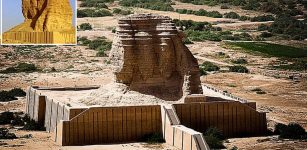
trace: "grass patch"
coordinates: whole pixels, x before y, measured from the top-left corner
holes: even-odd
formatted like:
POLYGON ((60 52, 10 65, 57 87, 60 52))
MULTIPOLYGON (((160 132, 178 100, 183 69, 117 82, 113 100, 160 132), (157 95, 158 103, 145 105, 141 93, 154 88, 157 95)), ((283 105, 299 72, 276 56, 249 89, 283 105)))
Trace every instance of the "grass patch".
POLYGON ((289 46, 275 44, 260 42, 228 42, 225 44, 235 49, 242 49, 242 50, 256 54, 256 53, 259 54, 259 53, 263 55, 277 57, 294 58, 298 58, 307 57, 307 50, 305 49, 298 48, 289 46))

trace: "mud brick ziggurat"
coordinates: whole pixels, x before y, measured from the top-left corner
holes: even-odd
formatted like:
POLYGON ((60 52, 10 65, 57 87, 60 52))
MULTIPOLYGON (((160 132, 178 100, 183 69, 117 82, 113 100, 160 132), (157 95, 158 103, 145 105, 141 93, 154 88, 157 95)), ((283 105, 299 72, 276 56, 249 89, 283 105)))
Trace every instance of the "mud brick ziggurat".
POLYGON ((73 13, 69 0, 22 0, 22 11, 25 21, 19 25, 16 26, 11 29, 3 34, 3 44, 76 44, 76 33, 75 28, 72 23, 73 13))

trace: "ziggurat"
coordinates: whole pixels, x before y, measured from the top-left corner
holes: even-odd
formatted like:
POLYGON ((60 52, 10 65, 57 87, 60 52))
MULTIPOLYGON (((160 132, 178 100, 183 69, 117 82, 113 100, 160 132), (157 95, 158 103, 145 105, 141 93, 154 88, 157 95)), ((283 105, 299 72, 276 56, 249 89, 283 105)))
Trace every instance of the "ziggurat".
POLYGON ((73 12, 72 11, 69 0, 22 0, 22 12, 25 19, 23 23, 14 27, 8 31, 3 34, 3 44, 76 44, 76 33, 75 28, 72 23, 73 12))

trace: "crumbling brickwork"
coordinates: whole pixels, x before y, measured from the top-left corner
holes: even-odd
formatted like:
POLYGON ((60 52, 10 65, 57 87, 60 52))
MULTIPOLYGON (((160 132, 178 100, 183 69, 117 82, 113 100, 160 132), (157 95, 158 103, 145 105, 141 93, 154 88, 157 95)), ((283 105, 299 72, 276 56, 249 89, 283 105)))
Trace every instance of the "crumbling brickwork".
POLYGON ((72 22, 73 16, 73 12, 69 0, 22 0, 22 12, 25 19, 24 22, 14 27, 8 31, 4 33, 3 38, 3 43, 8 44, 12 43, 23 44, 35 44, 37 43, 42 44, 46 43, 57 44, 74 44, 76 41, 75 34, 75 28, 72 22))
POLYGON ((111 62, 117 66, 119 66, 116 71, 116 81, 123 84, 129 85, 130 89, 143 93, 153 95, 165 100, 179 100, 182 96, 190 94, 198 94, 202 93, 200 81, 200 75, 197 61, 187 47, 183 44, 182 39, 170 17, 161 16, 150 14, 138 14, 124 17, 119 20, 119 24, 110 55, 111 62))

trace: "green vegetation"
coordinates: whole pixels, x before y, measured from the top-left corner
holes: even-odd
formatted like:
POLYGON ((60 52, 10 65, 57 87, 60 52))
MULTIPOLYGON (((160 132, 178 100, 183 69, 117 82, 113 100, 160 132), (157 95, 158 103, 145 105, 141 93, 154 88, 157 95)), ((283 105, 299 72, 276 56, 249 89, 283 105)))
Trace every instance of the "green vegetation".
POLYGON ((188 39, 192 41, 203 41, 207 40, 212 41, 231 40, 241 40, 248 41, 252 40, 252 38, 249 34, 244 32, 239 34, 232 34, 232 32, 230 31, 221 31, 222 29, 218 27, 213 27, 212 24, 211 24, 207 22, 195 22, 191 20, 182 20, 174 19, 173 21, 177 27, 178 27, 182 30, 184 30, 184 32, 188 39))
POLYGON ((247 73, 250 71, 244 66, 240 65, 235 65, 237 66, 230 66, 229 69, 230 72, 247 73))
POLYGON ((29 116, 25 115, 25 117, 23 117, 24 123, 24 125, 22 129, 25 130, 41 131, 45 131, 45 127, 42 126, 35 121, 29 118, 29 116))
POLYGON ((224 16, 224 18, 239 19, 240 17, 240 15, 234 12, 228 12, 230 13, 225 13, 224 16))
POLYGON ((0 139, 16 139, 17 137, 14 133, 10 133, 8 129, 6 128, 0 128, 0 139))
POLYGON ((230 62, 237 64, 247 64, 248 63, 246 59, 242 58, 238 58, 240 59, 233 60, 230 62))
POLYGON ((108 9, 108 8, 105 3, 110 2, 114 2, 114 0, 81 0, 82 2, 80 5, 80 7, 91 7, 100 8, 104 8, 108 9))
POLYGON ((223 16, 222 14, 217 11, 207 11, 203 9, 201 9, 197 11, 190 10, 184 9, 176 9, 176 13, 177 12, 181 14, 193 14, 199 16, 204 16, 216 18, 222 18, 223 16))
POLYGON ((17 100, 16 96, 17 97, 21 97, 26 96, 26 94, 22 89, 18 88, 13 88, 15 89, 11 89, 10 91, 0 91, 0 101, 5 102, 15 100, 17 100))
POLYGON ((275 44, 260 42, 227 42, 226 44, 234 48, 237 48, 242 49, 248 52, 257 53, 261 53, 259 54, 266 55, 276 57, 295 58, 300 58, 307 57, 307 50, 305 49, 297 48, 289 46, 275 44))
POLYGON ((29 73, 33 72, 38 71, 38 68, 33 64, 23 63, 19 63, 17 66, 13 67, 6 68, 5 70, 0 71, 0 73, 16 73, 25 72, 29 73))
POLYGON ((221 41, 221 37, 220 37, 219 33, 208 31, 198 31, 190 30, 186 30, 185 33, 188 38, 193 41, 203 41, 207 40, 212 41, 221 41))
POLYGON ((127 7, 137 7, 149 9, 153 10, 168 11, 174 11, 174 8, 170 5, 172 4, 171 0, 120 0, 119 3, 119 5, 127 7))
POLYGON ((211 128, 213 127, 209 128, 208 128, 204 134, 204 137, 207 143, 211 149, 221 149, 225 148, 223 144, 223 140, 224 138, 222 133, 219 129, 215 128, 211 128))
POLYGON ((278 15, 273 24, 270 26, 269 31, 270 32, 271 32, 274 34, 283 34, 281 35, 287 36, 288 39, 299 40, 303 40, 307 38, 307 24, 306 20, 298 20, 292 17, 291 15, 287 14, 281 14, 279 15, 278 15))
POLYGON ((260 88, 255 88, 250 90, 253 92, 256 92, 256 94, 265 94, 267 93, 260 88))
POLYGON ((105 37, 100 37, 94 40, 90 40, 86 38, 88 37, 78 37, 78 44, 85 46, 88 46, 90 49, 97 50, 96 56, 98 57, 102 57, 106 56, 106 53, 104 52, 111 50, 112 44, 112 42, 108 41, 107 40, 105 37))
POLYGON ((258 36, 261 38, 265 38, 272 37, 274 35, 272 33, 268 32, 263 32, 258 36))
POLYGON ((117 8, 114 8, 113 10, 113 14, 127 15, 132 14, 134 13, 130 10, 125 10, 117 8))
POLYGON ((306 71, 307 69, 307 59, 302 58, 300 59, 292 59, 293 63, 289 64, 284 64, 277 66, 275 66, 272 68, 285 70, 298 71, 306 71))
POLYGON ((177 0, 186 3, 192 3, 198 5, 207 5, 212 6, 216 5, 221 4, 221 8, 223 5, 223 8, 227 8, 231 5, 237 6, 241 6, 242 9, 249 10, 255 10, 265 12, 269 12, 274 14, 278 14, 282 12, 288 11, 292 13, 293 15, 302 14, 302 12, 295 7, 297 4, 301 4, 305 6, 305 8, 307 7, 307 3, 306 1, 298 0, 278 0, 274 1, 262 0, 261 1, 257 0, 177 0))
POLYGON ((206 61, 200 65, 200 70, 207 71, 219 71, 220 69, 220 67, 216 65, 213 64, 213 63, 206 61))
POLYGON ((258 31, 264 31, 269 29, 269 26, 268 26, 264 24, 260 24, 258 27, 258 31))
POLYGON ((287 125, 279 123, 275 125, 275 130, 274 132, 279 135, 280 138, 293 139, 307 139, 307 134, 304 128, 300 125, 296 123, 290 123, 287 125))
POLYGON ((213 25, 207 22, 197 22, 190 20, 182 20, 174 19, 173 21, 177 27, 178 27, 182 30, 186 30, 203 31, 221 31, 221 28, 215 28, 211 26, 213 25))
POLYGON ((105 9, 78 9, 77 12, 77 18, 92 17, 99 17, 112 16, 112 14, 109 10, 105 9))
POLYGON ((263 15, 261 16, 257 16, 250 19, 252 22, 259 22, 274 21, 275 19, 275 17, 271 15, 263 15))
POLYGON ((92 30, 92 28, 91 24, 87 23, 82 23, 79 27, 79 29, 84 31, 85 30, 92 30))

